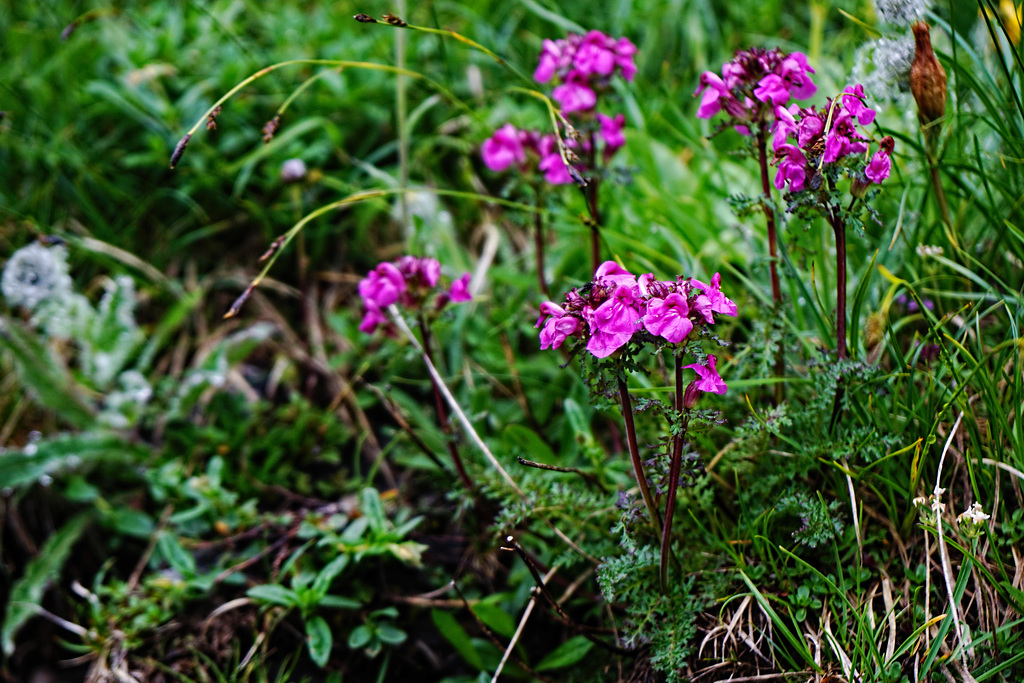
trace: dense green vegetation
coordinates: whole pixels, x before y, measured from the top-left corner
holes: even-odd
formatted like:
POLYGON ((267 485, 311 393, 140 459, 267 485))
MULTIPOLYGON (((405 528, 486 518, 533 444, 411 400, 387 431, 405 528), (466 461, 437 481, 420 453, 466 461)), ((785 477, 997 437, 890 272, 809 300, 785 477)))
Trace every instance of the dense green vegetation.
MULTIPOLYGON (((1024 251, 1024 48, 1013 2, 814 0, 794 10, 784 1, 425 3, 411 7, 234 0, 99 3, 39 0, 0 5, 0 260, 4 298, 0 312, 0 678, 108 681, 471 680, 616 680, 1017 681, 1024 677, 1022 302, 1024 251), (832 124, 826 101, 859 82, 877 117, 859 125, 869 149, 806 171, 809 188, 764 189, 783 162, 769 139, 763 177, 756 138, 735 130, 722 112, 698 119, 702 78, 750 47, 806 54, 818 91, 807 99, 832 124), (585 297, 604 297, 594 266, 604 260, 660 280, 721 278, 721 289, 737 306, 679 343, 645 329, 600 360, 580 341, 541 351, 536 319, 574 287, 585 297), (624 115, 625 146, 601 162, 598 120, 564 110, 582 137, 558 123, 552 83, 532 79, 544 41, 596 29, 635 43, 636 76, 601 80, 599 112, 624 115), (587 188, 545 182, 531 157, 494 172, 480 147, 505 125, 563 136, 565 157, 590 177, 587 188), (949 86, 943 115, 922 125, 907 79, 914 39, 904 9, 925 20, 949 86), (370 334, 367 284, 406 254, 438 261, 441 278, 420 274, 370 334), (849 194, 887 135, 895 142, 890 176, 849 194), (683 390, 714 353, 727 392, 683 390), (770 260, 769 221, 776 222, 778 259, 770 260)), ((678 282, 691 307, 708 288, 678 282)))

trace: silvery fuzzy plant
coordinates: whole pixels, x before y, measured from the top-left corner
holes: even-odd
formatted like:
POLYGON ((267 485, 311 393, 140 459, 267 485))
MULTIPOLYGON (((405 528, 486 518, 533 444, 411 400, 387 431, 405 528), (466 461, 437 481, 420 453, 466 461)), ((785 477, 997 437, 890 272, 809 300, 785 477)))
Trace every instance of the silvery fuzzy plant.
POLYGON ((72 426, 78 434, 60 433, 30 444, 18 454, 8 452, 0 461, 0 481, 13 488, 51 479, 53 474, 68 471, 92 456, 99 459, 117 450, 119 458, 137 448, 123 449, 124 437, 138 426, 149 410, 164 422, 187 416, 206 391, 224 386, 228 369, 273 331, 269 324, 253 327, 226 338, 202 363, 186 372, 180 381, 154 386, 148 377, 155 354, 185 317, 172 312, 153 328, 157 331, 150 337, 140 328, 135 316, 137 301, 135 282, 127 274, 108 278, 103 284, 104 291, 96 305, 74 289, 67 262, 67 248, 62 244, 47 247, 37 241, 13 253, 0 275, 0 291, 9 310, 0 316, 0 349, 14 358, 21 383, 35 402, 55 413, 61 426, 72 426))

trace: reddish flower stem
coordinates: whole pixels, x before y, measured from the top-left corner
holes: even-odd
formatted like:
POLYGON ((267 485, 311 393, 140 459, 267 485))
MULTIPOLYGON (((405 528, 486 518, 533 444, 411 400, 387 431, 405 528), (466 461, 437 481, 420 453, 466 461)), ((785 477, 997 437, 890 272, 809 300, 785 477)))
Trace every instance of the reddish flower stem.
MULTIPOLYGON (((685 432, 681 429, 679 433, 673 438, 673 444, 670 467, 668 490, 666 496, 666 504, 665 519, 662 531, 660 562, 660 580, 662 592, 667 592, 668 580, 668 565, 671 558, 671 529, 680 474, 682 450, 685 432)), ((675 410, 682 412, 684 392, 683 385, 683 367, 681 358, 677 358, 675 369, 675 410)))
MULTIPOLYGON (((551 295, 544 275, 545 247, 543 217, 539 211, 534 214, 534 231, 535 253, 537 276, 540 289, 547 299, 551 300, 551 295)), ((537 204, 537 208, 540 209, 540 198, 538 194, 537 204)))
MULTIPOLYGON (((446 444, 458 474, 463 483, 470 492, 474 491, 475 487, 465 468, 452 437, 452 429, 441 393, 436 381, 432 377, 431 382, 435 400, 436 410, 439 424, 445 437, 446 444)), ((430 332, 422 315, 419 320, 424 353, 431 363, 436 366, 432 353, 430 332)))
POLYGON ((627 442, 635 477, 655 530, 660 535, 663 529, 661 519, 654 500, 647 483, 639 453, 631 404, 626 383, 623 378, 619 378, 618 383, 621 405, 627 436, 627 442))
POLYGON ((836 305, 837 317, 836 323, 837 343, 837 355, 840 360, 847 358, 846 325, 846 265, 846 242, 845 221, 830 209, 829 219, 835 235, 836 245, 836 253, 837 301, 836 305))
POLYGON ((596 136, 591 131, 590 140, 589 167, 593 170, 586 187, 582 188, 591 220, 590 224, 592 240, 592 253, 593 271, 596 271, 601 262, 600 245, 600 232, 601 220, 599 207, 598 194, 600 182, 597 176, 596 136))
MULTIPOLYGON (((770 203, 771 187, 769 176, 765 130, 760 126, 757 136, 757 142, 763 195, 762 206, 766 219, 769 252, 770 258, 770 277, 773 301, 778 314, 781 309, 781 288, 777 268, 777 232, 775 216, 775 212, 770 203)), ((785 362, 781 347, 776 356, 775 369, 775 374, 778 379, 785 375, 785 362)), ((776 403, 781 402, 783 395, 783 383, 776 383, 776 403)))

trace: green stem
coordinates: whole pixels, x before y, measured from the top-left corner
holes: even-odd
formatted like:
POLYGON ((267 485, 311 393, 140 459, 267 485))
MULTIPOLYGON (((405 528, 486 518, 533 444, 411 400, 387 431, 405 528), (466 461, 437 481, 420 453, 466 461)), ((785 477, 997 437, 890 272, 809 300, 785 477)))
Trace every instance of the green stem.
POLYGON ((635 477, 643 499, 651 519, 655 531, 660 535, 662 531, 662 522, 652 495, 648 486, 643 469, 643 464, 640 458, 630 398, 625 380, 619 377, 618 384, 621 405, 627 436, 627 441, 635 477))

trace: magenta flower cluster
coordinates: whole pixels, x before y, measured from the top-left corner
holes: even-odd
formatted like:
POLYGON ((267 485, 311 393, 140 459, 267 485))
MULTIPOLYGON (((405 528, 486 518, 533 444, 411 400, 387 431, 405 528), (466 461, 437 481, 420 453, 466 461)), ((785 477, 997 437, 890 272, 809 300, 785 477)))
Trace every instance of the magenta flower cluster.
POLYGON ((467 273, 452 282, 447 289, 438 287, 441 281, 441 265, 436 259, 406 255, 393 262, 385 262, 380 264, 359 282, 358 290, 363 302, 365 312, 359 328, 362 332, 373 333, 380 325, 386 325, 389 321, 384 310, 394 303, 413 310, 421 309, 429 297, 435 294, 434 310, 440 310, 450 302, 463 302, 472 299, 468 287, 471 275, 467 273))
MULTIPOLYGON (((544 181, 553 184, 566 184, 573 181, 562 159, 555 136, 551 134, 542 134, 536 131, 517 130, 512 124, 506 124, 482 144, 481 153, 485 163, 492 171, 501 172, 514 165, 524 172, 535 164, 537 169, 544 174, 544 181)), ((598 133, 603 143, 603 153, 606 160, 626 143, 622 130, 626 121, 622 113, 612 118, 597 112, 600 128, 598 133)), ((584 140, 581 145, 570 138, 565 144, 572 149, 578 146, 590 151, 590 140, 584 140)))
MULTIPOLYGON (((683 343, 696 328, 715 324, 715 314, 737 316, 737 306, 720 289, 720 275, 716 272, 709 285, 692 278, 678 278, 672 281, 659 281, 650 273, 636 277, 613 261, 605 261, 597 270, 591 283, 583 287, 570 290, 561 305, 548 301, 541 304, 539 321, 541 349, 558 349, 570 336, 586 341, 586 349, 596 358, 606 358, 636 337, 645 333, 673 344, 683 343)), ((699 390, 724 394, 726 386, 715 370, 715 356, 708 356, 708 365, 687 366, 699 373, 699 390)))
POLYGON ((564 114, 589 111, 595 107, 599 92, 607 88, 613 75, 617 73, 628 81, 632 81, 637 71, 634 61, 636 46, 626 38, 615 39, 595 29, 584 36, 569 34, 566 38, 557 40, 544 39, 538 66, 534 73, 534 80, 544 84, 554 79, 559 82, 552 93, 552 98, 559 103, 564 114))
POLYGON ((771 119, 779 106, 784 106, 792 99, 801 100, 813 96, 817 89, 810 76, 814 72, 803 53, 784 53, 779 50, 752 49, 737 52, 732 60, 723 65, 721 75, 708 71, 702 74, 695 95, 702 96, 697 114, 698 118, 710 119, 721 111, 726 113, 735 129, 743 135, 753 135, 751 125, 760 125, 771 119))
MULTIPOLYGON (((782 107, 776 106, 776 122, 773 132, 773 145, 778 165, 775 181, 775 187, 781 190, 788 185, 790 192, 798 192, 807 188, 819 165, 832 164, 848 159, 864 157, 869 149, 869 139, 857 128, 873 122, 877 112, 865 105, 863 87, 859 84, 847 88, 835 104, 830 99, 824 110, 819 111, 814 108, 782 107)), ((882 183, 891 173, 892 137, 886 137, 863 171, 867 180, 873 183, 882 183)))
MULTIPOLYGON (((569 150, 570 162, 578 162, 578 151, 591 158, 599 145, 605 163, 625 144, 624 128, 626 119, 622 113, 611 116, 595 111, 600 94, 607 91, 614 76, 620 75, 627 80, 632 80, 637 70, 634 61, 635 45, 626 38, 615 39, 599 31, 592 31, 583 36, 572 34, 560 40, 545 39, 534 78, 543 84, 553 80, 557 82, 551 96, 559 105, 563 115, 576 114, 580 119, 578 127, 591 131, 593 135, 566 135, 563 143, 569 150)), ((545 181, 552 184, 565 184, 574 182, 562 157, 556 135, 516 129, 512 124, 506 124, 482 145, 481 152, 484 163, 493 171, 500 172, 514 166, 524 173, 534 167, 543 174, 545 181)))

